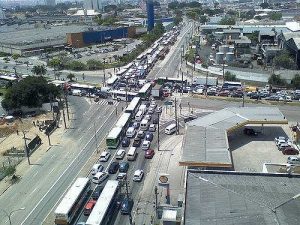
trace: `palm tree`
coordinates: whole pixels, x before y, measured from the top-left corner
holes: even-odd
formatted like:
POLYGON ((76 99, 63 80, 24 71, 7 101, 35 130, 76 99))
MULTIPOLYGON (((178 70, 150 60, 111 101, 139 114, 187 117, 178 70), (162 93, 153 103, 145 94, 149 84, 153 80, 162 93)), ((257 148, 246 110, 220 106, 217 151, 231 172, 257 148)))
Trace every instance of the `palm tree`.
POLYGON ((35 75, 39 75, 41 76, 46 74, 47 70, 44 65, 37 65, 32 68, 32 73, 37 74, 35 75))
POLYGON ((76 77, 75 76, 73 73, 69 73, 67 76, 67 77, 70 81, 74 81, 72 80, 76 77))

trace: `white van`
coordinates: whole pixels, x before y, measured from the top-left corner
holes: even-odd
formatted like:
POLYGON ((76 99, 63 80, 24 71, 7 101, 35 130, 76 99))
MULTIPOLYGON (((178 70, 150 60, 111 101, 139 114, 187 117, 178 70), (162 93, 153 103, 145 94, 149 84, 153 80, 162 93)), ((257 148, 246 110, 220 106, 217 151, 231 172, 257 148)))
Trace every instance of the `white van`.
POLYGON ((145 114, 147 110, 147 106, 143 104, 143 106, 142 104, 139 108, 139 112, 140 111, 144 114, 145 114))
POLYGON ((135 136, 136 132, 137 131, 133 128, 135 127, 130 127, 127 129, 126 136, 129 138, 131 138, 135 136))
POLYGON ((136 159, 137 153, 136 147, 130 147, 130 148, 127 154, 127 160, 130 161, 134 161, 136 159))
POLYGON ((148 130, 149 124, 148 120, 144 119, 143 119, 140 124, 140 128, 143 132, 144 131, 148 130))
POLYGON ((165 134, 169 134, 168 135, 175 133, 173 132, 176 132, 176 124, 174 123, 175 124, 171 124, 165 128, 165 134))
POLYGON ((143 112, 142 111, 138 111, 135 117, 135 120, 139 122, 140 121, 142 120, 143 116, 143 112))

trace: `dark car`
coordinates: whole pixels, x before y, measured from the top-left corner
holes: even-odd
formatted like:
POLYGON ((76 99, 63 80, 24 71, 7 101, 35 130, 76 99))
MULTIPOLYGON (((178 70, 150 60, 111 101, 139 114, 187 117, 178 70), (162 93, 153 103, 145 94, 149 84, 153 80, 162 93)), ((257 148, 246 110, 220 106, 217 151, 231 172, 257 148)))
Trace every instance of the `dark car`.
POLYGON ((122 140, 122 147, 128 147, 130 144, 130 139, 126 137, 122 140))
POLYGON ((233 92, 231 95, 231 97, 238 98, 242 98, 244 94, 242 93, 244 92, 233 92))
POLYGON ((110 174, 114 174, 118 171, 119 167, 119 163, 117 162, 112 162, 108 169, 108 173, 110 174))
POLYGON ((128 198, 124 198, 124 199, 121 204, 121 214, 129 214, 131 212, 133 205, 133 200, 128 198))
POLYGON ((145 140, 150 141, 154 140, 153 139, 153 133, 148 132, 146 135, 145 140))
POLYGON ((102 191, 104 187, 100 185, 98 185, 95 189, 93 193, 92 194, 92 198, 95 200, 97 200, 102 192, 102 191))
POLYGON ((219 91, 218 96, 228 97, 230 93, 229 91, 225 90, 220 92, 219 91))
POLYGON ((158 124, 158 117, 153 117, 153 124, 158 124))
POLYGON ((286 147, 286 148, 282 150, 282 153, 285 155, 298 155, 299 153, 300 152, 296 149, 292 147, 286 147))
POLYGON ((121 162, 119 165, 119 172, 127 173, 125 172, 127 172, 129 167, 129 163, 127 162, 121 162))
POLYGON ((156 152, 152 149, 148 149, 145 153, 145 158, 148 159, 152 159, 155 153, 156 152))
POLYGON ((257 134, 257 132, 252 128, 244 128, 243 133, 244 131, 244 134, 251 136, 256 136, 257 134))
POLYGON ((134 139, 132 146, 135 147, 139 147, 141 144, 141 139, 137 137, 137 138, 134 139))
POLYGON ((144 138, 146 134, 145 133, 144 131, 140 131, 137 133, 137 137, 142 139, 143 138, 144 138))
POLYGON ((185 116, 184 119, 185 124, 186 123, 193 120, 197 118, 197 116, 195 115, 188 115, 190 116, 185 116))
POLYGON ((217 94, 217 92, 216 91, 208 90, 207 93, 208 96, 216 96, 217 94))

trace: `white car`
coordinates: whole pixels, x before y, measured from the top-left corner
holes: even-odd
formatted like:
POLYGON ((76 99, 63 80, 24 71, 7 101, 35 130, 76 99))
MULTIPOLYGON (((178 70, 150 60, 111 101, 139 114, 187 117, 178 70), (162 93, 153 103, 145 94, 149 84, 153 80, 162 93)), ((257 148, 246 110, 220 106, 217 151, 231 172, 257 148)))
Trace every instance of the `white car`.
POLYGON ((156 125, 155 124, 151 124, 149 127, 149 131, 151 132, 155 132, 156 130, 156 125))
POLYGON ((273 140, 276 142, 278 142, 280 140, 284 140, 284 142, 287 138, 283 136, 278 136, 280 137, 277 137, 273 140))
POLYGON ((104 168, 103 165, 99 164, 94 164, 91 170, 91 174, 94 175, 98 172, 102 172, 104 168))
POLYGON ((162 111, 162 107, 161 106, 156 108, 156 113, 161 113, 162 111))
POLYGON ((118 173, 118 174, 116 178, 118 180, 125 180, 125 179, 127 175, 127 173, 122 172, 118 173))
POLYGON ((155 111, 155 109, 151 107, 150 107, 148 111, 148 114, 153 114, 155 111))
POLYGON ((152 142, 145 140, 144 140, 142 144, 142 148, 141 146, 142 150, 148 150, 150 146, 150 143, 152 142))
POLYGON ((101 153, 100 158, 100 162, 107 162, 110 157, 111 154, 109 152, 105 151, 101 153))
POLYGON ((144 174, 143 170, 137 170, 134 172, 133 181, 138 182, 142 181, 144 174))
POLYGON ((93 183, 98 184, 102 183, 105 179, 107 179, 109 175, 108 174, 107 172, 99 172, 97 173, 93 176, 92 181, 93 183))
POLYGON ((287 163, 290 164, 300 164, 300 158, 299 158, 295 156, 289 156, 287 159, 287 163))
POLYGON ((122 160, 124 158, 125 154, 126 153, 124 149, 119 149, 116 154, 116 159, 122 160))
POLYGON ((152 116, 150 114, 146 114, 148 115, 145 115, 144 119, 148 120, 149 122, 151 120, 152 116))

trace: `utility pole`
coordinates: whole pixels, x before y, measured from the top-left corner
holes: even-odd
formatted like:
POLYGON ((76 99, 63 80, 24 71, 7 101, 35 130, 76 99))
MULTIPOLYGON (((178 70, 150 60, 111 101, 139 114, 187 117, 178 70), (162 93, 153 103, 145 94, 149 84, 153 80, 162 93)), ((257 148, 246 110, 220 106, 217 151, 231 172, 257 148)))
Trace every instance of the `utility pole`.
POLYGON ((99 153, 98 150, 98 142, 96 129, 95 125, 95 121, 93 124, 94 130, 94 134, 95 142, 96 152, 99 153))
POLYGON ((65 91, 64 95, 65 93, 64 97, 65 95, 66 106, 67 112, 67 116, 68 120, 70 120, 69 115, 69 110, 68 103, 67 94, 65 91))
POLYGON ((125 93, 126 107, 128 106, 128 78, 126 78, 126 82, 125 93))
POLYGON ((223 59, 223 66, 222 70, 223 78, 223 84, 225 80, 225 61, 223 59))
POLYGON ((105 86, 106 81, 106 77, 105 64, 106 62, 104 57, 103 61, 104 65, 103 70, 104 74, 103 81, 103 86, 105 86))
POLYGON ((155 192, 155 204, 156 218, 158 218, 158 189, 156 185, 154 190, 155 192))
MULTIPOLYGON (((182 96, 183 94, 183 70, 182 73, 182 77, 181 75, 182 81, 182 91, 181 89, 182 96)), ((176 100, 175 99, 175 101, 176 101, 176 100)))
POLYGON ((179 134, 178 120, 177 115, 177 100, 175 97, 175 118, 176 130, 176 134, 179 134))
MULTIPOLYGON (((127 200, 130 201, 129 194, 128 185, 127 176, 126 174, 125 178, 126 192, 127 200)), ((132 218, 131 211, 130 209, 128 216, 129 214, 129 219, 130 225, 134 224, 133 223, 132 218)))
POLYGON ((159 125, 160 117, 160 113, 158 113, 158 129, 157 127, 158 131, 157 136, 158 136, 157 143, 158 148, 157 146, 158 150, 159 152, 160 150, 160 135, 159 137, 160 133, 159 135, 160 129, 160 123, 159 125))
POLYGON ((30 158, 30 156, 28 148, 26 141, 26 133, 23 129, 22 133, 23 133, 24 144, 25 150, 26 157, 27 155, 28 164, 31 165, 30 158))
POLYGON ((62 109, 63 115, 64 125, 65 129, 67 129, 65 116, 64 107, 63 103, 62 102, 60 97, 60 102, 62 105, 62 109))
POLYGON ((206 79, 205 90, 205 94, 207 97, 207 93, 208 87, 207 88, 208 79, 208 69, 206 73, 206 79))

